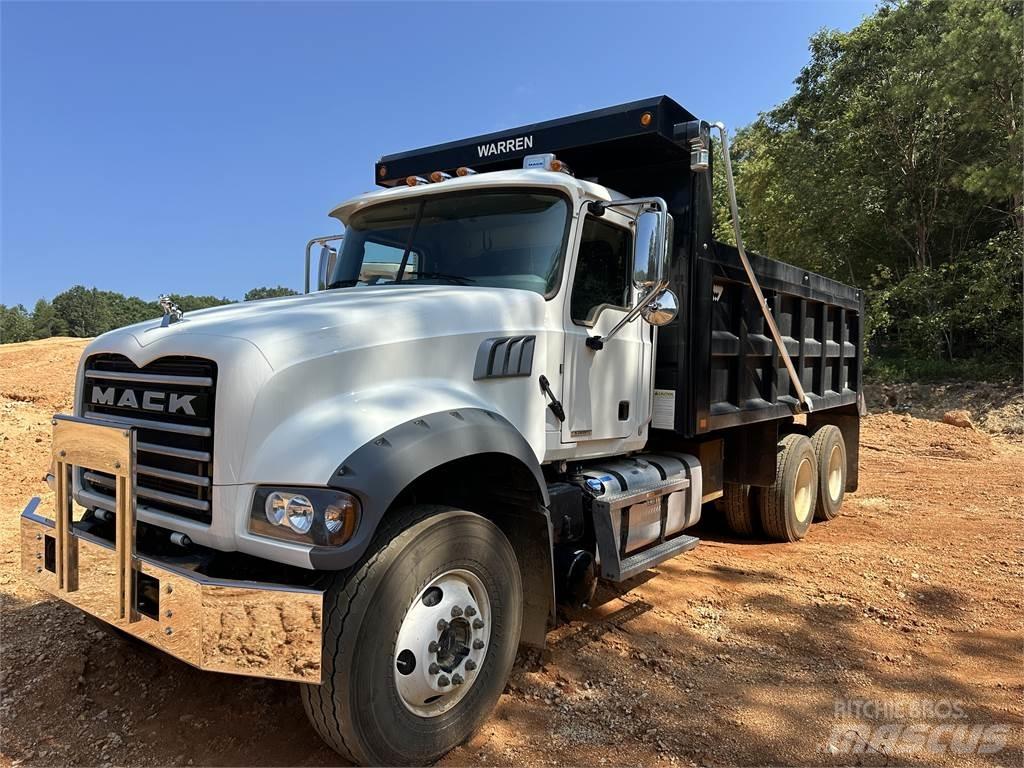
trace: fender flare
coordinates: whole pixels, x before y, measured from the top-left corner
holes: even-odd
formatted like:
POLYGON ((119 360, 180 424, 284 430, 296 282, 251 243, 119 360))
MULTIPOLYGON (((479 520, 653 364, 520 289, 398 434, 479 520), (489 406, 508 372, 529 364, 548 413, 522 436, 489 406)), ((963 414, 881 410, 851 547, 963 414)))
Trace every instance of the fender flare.
POLYGON ((499 414, 480 408, 461 408, 432 413, 396 425, 358 448, 342 461, 327 483, 331 487, 351 493, 359 498, 361 507, 360 518, 353 539, 340 548, 315 546, 308 552, 312 567, 319 570, 339 570, 353 565, 365 551, 385 514, 401 492, 424 473, 460 458, 485 453, 503 454, 518 460, 532 473, 545 508, 550 503, 546 483, 539 461, 526 439, 513 424, 499 414))

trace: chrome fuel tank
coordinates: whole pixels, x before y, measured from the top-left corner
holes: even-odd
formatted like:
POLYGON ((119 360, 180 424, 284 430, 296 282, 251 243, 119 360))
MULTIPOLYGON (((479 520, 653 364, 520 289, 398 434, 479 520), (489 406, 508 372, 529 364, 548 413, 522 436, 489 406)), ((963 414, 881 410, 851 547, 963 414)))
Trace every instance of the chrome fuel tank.
POLYGON ((686 454, 661 453, 642 455, 585 465, 575 478, 595 501, 618 499, 610 510, 610 524, 619 553, 628 555, 650 545, 670 538, 699 521, 701 506, 701 467, 696 457, 686 454), (680 480, 689 480, 680 487, 680 480))

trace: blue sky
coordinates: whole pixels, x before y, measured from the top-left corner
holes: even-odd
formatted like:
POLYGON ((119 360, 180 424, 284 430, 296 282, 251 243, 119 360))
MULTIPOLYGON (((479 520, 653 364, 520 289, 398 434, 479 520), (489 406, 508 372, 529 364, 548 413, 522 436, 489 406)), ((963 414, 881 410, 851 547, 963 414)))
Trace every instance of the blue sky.
POLYGON ((301 289, 303 245, 307 239, 338 228, 325 214, 336 203, 373 186, 373 162, 383 154, 666 93, 700 117, 740 127, 792 93, 792 81, 807 60, 807 38, 822 27, 851 28, 873 9, 874 2, 743 2, 521 4, 417 3, 1 3, 0 23, 0 303, 29 305, 77 283, 152 298, 167 292, 240 296, 252 286, 282 284, 301 289))

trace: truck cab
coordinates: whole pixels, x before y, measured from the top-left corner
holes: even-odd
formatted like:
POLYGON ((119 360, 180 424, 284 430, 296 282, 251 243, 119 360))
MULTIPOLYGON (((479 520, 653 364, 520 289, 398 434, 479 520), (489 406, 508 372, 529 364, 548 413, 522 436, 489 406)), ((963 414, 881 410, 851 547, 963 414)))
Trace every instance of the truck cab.
POLYGON ((735 533, 796 542, 818 521, 838 515, 844 491, 856 489, 863 297, 855 288, 744 251, 735 213, 737 248, 711 239, 710 127, 665 96, 381 158, 373 170, 378 189, 342 203, 329 212, 339 228, 306 245, 306 294, 185 313, 164 301, 164 318, 113 331, 90 343, 79 366, 74 414, 54 416, 53 517, 34 500, 21 516, 24 577, 115 627, 203 669, 299 681, 306 713, 321 736, 347 759, 373 765, 432 761, 473 733, 498 699, 520 643, 541 647, 561 605, 588 605, 599 579, 621 582, 699 544, 691 530, 705 514, 722 514, 735 533), (319 243, 322 250, 312 286, 310 252, 319 243))

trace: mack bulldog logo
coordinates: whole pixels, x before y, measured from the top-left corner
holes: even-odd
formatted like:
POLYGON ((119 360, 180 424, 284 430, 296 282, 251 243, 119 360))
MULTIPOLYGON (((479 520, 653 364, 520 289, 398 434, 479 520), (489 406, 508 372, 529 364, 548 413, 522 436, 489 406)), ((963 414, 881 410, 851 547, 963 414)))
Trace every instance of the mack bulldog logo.
POLYGON ((95 385, 91 388, 90 402, 95 405, 104 405, 119 408, 192 416, 198 416, 197 409, 202 403, 201 396, 196 394, 182 394, 162 391, 140 390, 110 386, 106 387, 95 385))
POLYGON ((517 151, 522 151, 533 148, 533 136, 529 135, 483 144, 477 145, 478 155, 481 158, 517 151))

